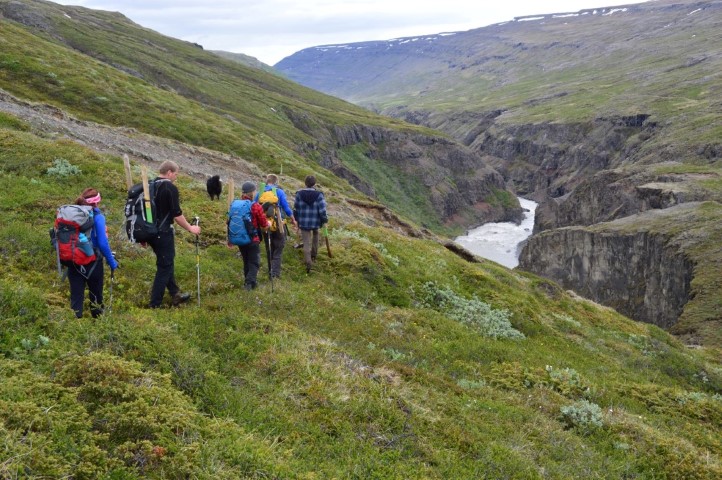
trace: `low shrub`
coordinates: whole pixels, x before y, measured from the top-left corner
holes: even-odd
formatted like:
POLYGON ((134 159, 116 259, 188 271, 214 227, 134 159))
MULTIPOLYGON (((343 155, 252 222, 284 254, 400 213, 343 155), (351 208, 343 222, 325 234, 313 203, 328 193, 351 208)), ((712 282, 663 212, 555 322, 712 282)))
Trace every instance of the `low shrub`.
POLYGON ((56 158, 53 162, 53 166, 48 168, 46 172, 48 176, 60 178, 64 178, 81 174, 82 172, 80 168, 72 164, 65 159, 61 158, 56 158))
POLYGON ((591 387, 575 370, 570 368, 556 369, 550 365, 546 365, 545 369, 549 377, 550 386, 559 393, 568 397, 576 397, 589 395, 592 391, 591 387))
POLYGON ((561 407, 562 420, 568 428, 573 428, 585 433, 590 433, 603 426, 603 420, 601 408, 597 404, 584 400, 580 400, 571 405, 561 407))
POLYGON ((514 328, 510 322, 511 312, 492 308, 491 306, 475 297, 468 299, 462 297, 449 288, 440 286, 435 282, 427 282, 419 289, 418 298, 422 307, 434 309, 472 328, 485 337, 496 339, 512 339, 517 340, 525 338, 524 334, 514 328))

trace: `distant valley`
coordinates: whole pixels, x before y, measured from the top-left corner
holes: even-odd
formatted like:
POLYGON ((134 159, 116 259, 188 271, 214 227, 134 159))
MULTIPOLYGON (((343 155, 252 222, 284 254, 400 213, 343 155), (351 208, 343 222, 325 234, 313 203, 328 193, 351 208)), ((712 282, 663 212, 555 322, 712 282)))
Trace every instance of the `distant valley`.
POLYGON ((295 81, 391 116, 444 131, 472 149, 503 175, 508 185, 518 193, 540 202, 535 232, 523 256, 522 267, 541 274, 635 318, 666 326, 691 342, 722 343, 722 279, 714 273, 722 270, 720 209, 722 198, 722 35, 722 1, 659 1, 520 18, 475 30, 305 49, 281 61, 275 67, 295 81), (642 235, 660 245, 669 261, 684 263, 688 267, 666 269, 646 248, 627 239, 642 235), (686 209, 659 224, 657 210, 678 206, 692 201, 702 210, 686 209), (600 240, 617 244, 612 255, 625 266, 618 270, 601 256, 600 240), (643 286, 634 294, 620 298, 612 291, 629 282, 643 286), (679 296, 676 307, 668 311, 655 303, 670 295, 679 296), (681 225, 695 224, 683 233, 684 241, 679 240, 681 225), (557 228, 579 232, 574 235, 556 234, 557 228), (585 238, 586 246, 562 243, 585 238), (660 266, 665 271, 650 271, 649 264, 660 266), (622 228, 615 225, 634 215, 622 228), (655 292, 655 284, 670 286, 655 292))

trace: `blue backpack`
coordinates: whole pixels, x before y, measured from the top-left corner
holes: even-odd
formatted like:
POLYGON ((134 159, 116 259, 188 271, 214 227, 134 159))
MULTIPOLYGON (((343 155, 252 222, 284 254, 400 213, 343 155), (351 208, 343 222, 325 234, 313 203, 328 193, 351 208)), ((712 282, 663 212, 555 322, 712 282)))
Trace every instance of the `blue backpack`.
POLYGON ((232 245, 243 246, 251 244, 253 239, 257 235, 253 226, 251 216, 251 210, 252 200, 234 200, 231 204, 228 214, 228 240, 232 245))

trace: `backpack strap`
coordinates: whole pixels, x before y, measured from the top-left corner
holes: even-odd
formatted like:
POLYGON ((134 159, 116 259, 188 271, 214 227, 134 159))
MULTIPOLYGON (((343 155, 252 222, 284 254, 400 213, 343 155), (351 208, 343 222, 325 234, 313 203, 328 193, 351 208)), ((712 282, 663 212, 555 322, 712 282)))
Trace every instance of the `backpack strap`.
MULTIPOLYGON (((161 183, 165 181, 170 181, 169 179, 161 178, 155 178, 149 185, 149 189, 153 190, 152 194, 150 195, 152 199, 152 204, 154 205, 156 204, 156 200, 158 189, 156 183, 161 183)), ((158 231, 162 231, 163 226, 170 214, 170 212, 168 212, 161 221, 157 223, 158 231)))

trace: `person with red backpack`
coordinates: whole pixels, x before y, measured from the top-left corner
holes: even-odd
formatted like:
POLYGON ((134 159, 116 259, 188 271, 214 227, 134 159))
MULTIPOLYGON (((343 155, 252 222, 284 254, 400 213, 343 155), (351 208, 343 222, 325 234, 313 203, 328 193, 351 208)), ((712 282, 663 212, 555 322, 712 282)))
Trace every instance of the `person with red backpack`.
MULTIPOLYGON (((104 273, 102 257, 98 255, 94 261, 87 265, 79 265, 73 264, 67 267, 67 273, 70 286, 70 305, 77 318, 81 318, 83 314, 83 308, 86 285, 89 291, 89 296, 92 318, 98 318, 103 312, 103 295, 104 273)), ((98 207, 101 201, 101 194, 95 188, 86 188, 76 200, 76 205, 92 207, 93 226, 90 232, 90 241, 95 252, 100 252, 113 272, 118 268, 119 264, 115 259, 110 248, 107 234, 105 218, 98 207)))
POLYGON ((264 211, 260 204, 253 200, 256 192, 256 185, 252 182, 243 182, 241 199, 232 202, 228 215, 228 247, 238 246, 243 261, 244 283, 244 290, 251 290, 257 287, 257 275, 260 268, 260 237, 261 231, 267 231, 269 225, 264 211))

